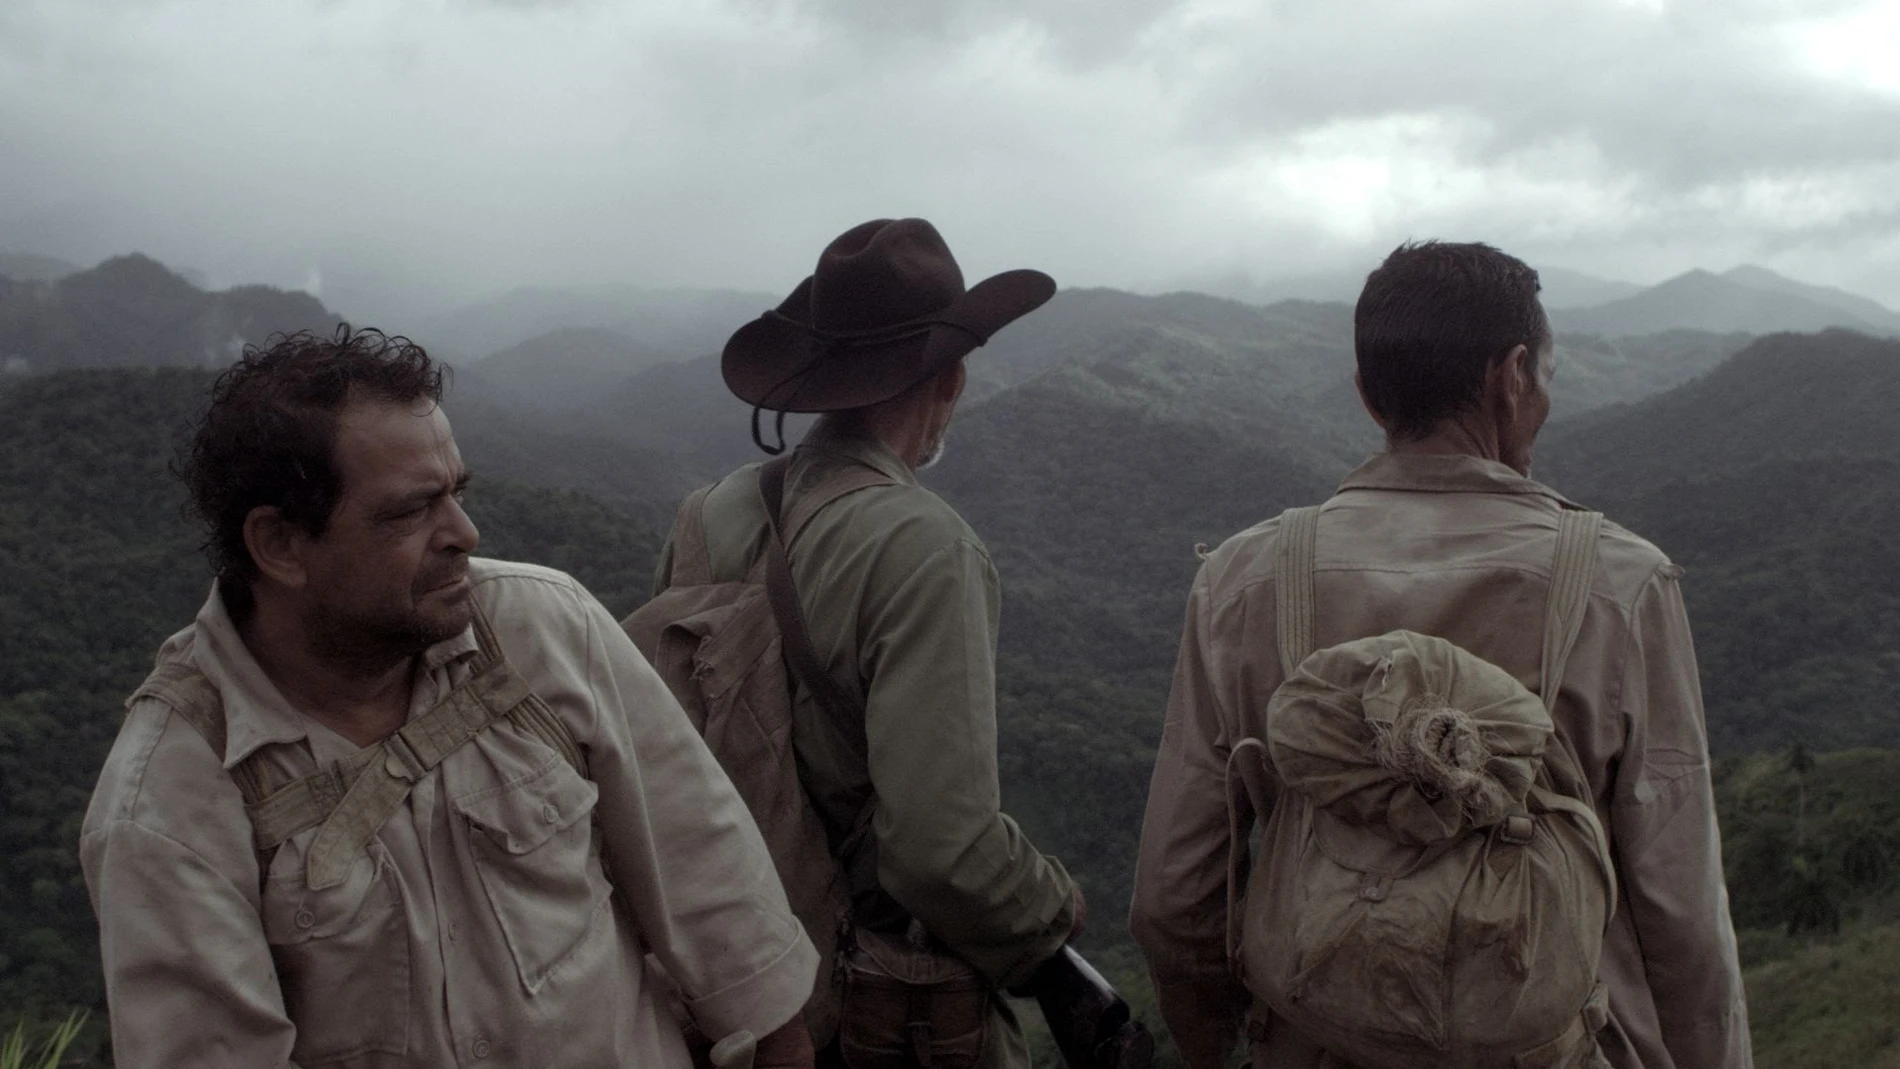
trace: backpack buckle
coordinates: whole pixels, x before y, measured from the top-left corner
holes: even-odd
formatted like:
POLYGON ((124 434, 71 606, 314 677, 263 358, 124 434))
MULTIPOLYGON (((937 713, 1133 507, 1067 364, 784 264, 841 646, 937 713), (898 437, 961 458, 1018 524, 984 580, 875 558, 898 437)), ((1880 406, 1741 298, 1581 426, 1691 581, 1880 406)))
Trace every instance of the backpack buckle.
POLYGON ((1504 843, 1520 846, 1529 844, 1532 840, 1534 831, 1534 821, 1528 814, 1521 813, 1508 816, 1498 826, 1498 838, 1504 843))

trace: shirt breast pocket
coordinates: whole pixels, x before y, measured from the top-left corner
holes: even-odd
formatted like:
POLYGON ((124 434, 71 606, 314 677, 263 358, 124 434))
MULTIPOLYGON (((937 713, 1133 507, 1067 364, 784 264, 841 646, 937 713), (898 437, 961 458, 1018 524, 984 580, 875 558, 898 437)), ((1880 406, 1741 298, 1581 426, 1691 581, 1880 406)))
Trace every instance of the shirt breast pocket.
POLYGON ((373 841, 356 860, 342 884, 316 891, 307 886, 303 849, 316 834, 314 829, 301 834, 277 850, 263 893, 262 920, 281 986, 286 1012, 296 1029, 293 1058, 299 1065, 317 1066, 359 1059, 368 1053, 405 1054, 410 1003, 410 947, 401 895, 383 844, 373 841))
POLYGON ((550 751, 543 767, 507 784, 454 799, 453 806, 467 824, 471 855, 484 893, 511 954, 525 990, 534 995, 612 916, 604 909, 612 894, 595 849, 592 817, 599 793, 596 787, 550 751))

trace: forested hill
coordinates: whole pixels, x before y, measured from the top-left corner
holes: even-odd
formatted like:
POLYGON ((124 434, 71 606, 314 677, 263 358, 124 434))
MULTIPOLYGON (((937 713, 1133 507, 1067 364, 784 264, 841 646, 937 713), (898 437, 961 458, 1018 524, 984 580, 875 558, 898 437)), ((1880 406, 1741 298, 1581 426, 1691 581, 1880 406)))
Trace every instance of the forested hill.
MULTIPOLYGON (((1039 844, 1061 856, 1089 889, 1096 917, 1088 947, 1143 1002, 1141 973, 1121 932, 1135 838, 1194 550, 1291 505, 1320 500, 1378 440, 1351 392, 1349 339, 1339 305, 1289 304, 1264 309, 1190 295, 1146 299, 1107 291, 1064 292, 1050 305, 1048 330, 973 357, 985 380, 958 413, 944 464, 922 476, 968 517, 993 551, 1004 585, 1000 736, 1005 802, 1039 844)), ((1855 894, 1878 894, 1900 864, 1869 874, 1867 838, 1855 797, 1833 798, 1839 834, 1777 823, 1807 790, 1778 756, 1741 758, 1801 739, 1816 750, 1899 744, 1900 558, 1900 345, 1842 332, 1762 338, 1725 363, 1744 338, 1685 332, 1614 341, 1567 339, 1554 387, 1559 412, 1539 451, 1538 476, 1650 538, 1686 566, 1713 739, 1739 820, 1761 822, 1737 896, 1756 921, 1784 919, 1819 894, 1841 911, 1855 894), (1862 882, 1802 883, 1852 870, 1862 882)), ((0 886, 0 1006, 96 1004, 92 925, 72 850, 84 804, 127 694, 164 636, 190 620, 208 585, 166 463, 211 379, 205 370, 121 369, 0 377, 0 886)), ((745 407, 725 394, 711 359, 634 370, 613 390, 593 381, 581 406, 558 412, 513 404, 472 366, 447 403, 476 482, 469 499, 488 553, 570 569, 619 614, 643 598, 654 552, 682 492, 750 454, 745 407)), ((1820 765, 1882 783, 1881 759, 1820 765)))
POLYGON ((1813 748, 1900 743, 1900 498, 1900 343, 1842 331, 1814 335, 1772 335, 1698 381, 1632 406, 1605 410, 1553 427, 1539 453, 1539 476, 1651 539, 1689 570, 1683 586, 1697 637, 1712 739, 1724 751, 1762 749, 1801 740, 1813 748))
POLYGON ((113 365, 221 367, 231 362, 246 343, 260 342, 274 332, 307 329, 326 331, 338 320, 310 295, 254 285, 207 293, 149 257, 133 253, 51 281, 17 280, 0 275, 0 370, 17 372, 113 365))

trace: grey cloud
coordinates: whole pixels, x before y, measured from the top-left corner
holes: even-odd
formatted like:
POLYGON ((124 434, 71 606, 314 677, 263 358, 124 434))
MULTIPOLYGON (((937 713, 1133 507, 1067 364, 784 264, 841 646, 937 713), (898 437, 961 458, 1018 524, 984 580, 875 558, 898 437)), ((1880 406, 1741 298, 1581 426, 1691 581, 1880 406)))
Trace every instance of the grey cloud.
POLYGON ((693 5, 625 5, 596 0, 463 0, 437 8, 380 0, 228 8, 206 0, 167 0, 112 13, 94 2, 16 5, 0 6, 0 243, 80 259, 134 247, 209 270, 215 279, 296 285, 318 268, 335 303, 387 312, 438 306, 515 285, 599 282, 718 285, 777 291, 798 277, 827 238, 872 214, 925 214, 939 223, 971 273, 1034 264, 1068 283, 1156 287, 1181 278, 1358 270, 1404 236, 1481 236, 1545 261, 1638 280, 1724 256, 1818 263, 1829 248, 1867 261, 1890 301, 1900 296, 1890 250, 1899 146, 1891 99, 1814 77, 1794 63, 1772 27, 1790 8, 1756 1, 1674 7, 1659 18, 1615 5, 1432 5, 1430 18, 1395 0, 1335 4, 1046 0, 874 3, 869 0, 734 0, 693 5), (1331 218, 1295 188, 1257 195, 1254 171, 1336 150, 1388 155, 1393 187, 1353 198, 1321 187, 1356 219, 1331 218), (1749 182, 1781 182, 1843 200, 1835 213, 1736 212, 1749 182), (1379 141, 1394 116, 1428 117, 1423 147, 1379 141))
POLYGON ((939 49, 1015 27, 1031 30, 1047 45, 1047 58, 1053 62, 1084 68, 1120 63, 1135 55, 1145 34, 1186 6, 1187 0, 911 0, 907 3, 884 0, 762 0, 775 10, 837 26, 869 48, 920 44, 939 49))
POLYGON ((1693 4, 1654 15, 1634 8, 1473 4, 1448 14, 1444 6, 1387 2, 1354 4, 1355 19, 1342 18, 1331 7, 1228 30, 1195 52, 1196 62, 1218 68, 1188 107, 1200 137, 1227 142, 1253 133, 1278 134, 1320 121, 1432 110, 1479 117, 1492 126, 1492 138, 1471 150, 1492 158, 1552 137, 1580 135, 1602 150, 1611 167, 1676 190, 1743 172, 1783 172, 1893 158, 1900 150, 1900 118, 1894 100, 1832 84, 1797 69, 1760 20, 1783 5, 1693 4))

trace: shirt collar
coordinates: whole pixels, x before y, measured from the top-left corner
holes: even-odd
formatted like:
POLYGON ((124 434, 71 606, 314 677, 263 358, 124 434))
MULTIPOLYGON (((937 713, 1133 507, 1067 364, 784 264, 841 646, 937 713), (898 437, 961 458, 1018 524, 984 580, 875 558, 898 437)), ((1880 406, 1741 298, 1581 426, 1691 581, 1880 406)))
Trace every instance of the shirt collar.
MULTIPOLYGON (((220 694, 226 725, 225 769, 230 769, 263 745, 296 743, 309 736, 309 721, 287 701, 247 648, 214 582, 210 595, 196 617, 190 657, 220 694)), ((433 645, 422 653, 423 668, 432 671, 472 654, 479 648, 472 626, 453 637, 433 645)))
POLYGON ((839 427, 833 421, 821 418, 802 439, 798 448, 842 456, 869 466, 896 482, 911 486, 920 485, 914 473, 895 452, 873 435, 853 429, 839 427))
POLYGON ((1378 453, 1373 455, 1346 476, 1338 488, 1342 492, 1353 490, 1391 490, 1421 492, 1513 494, 1547 497, 1566 509, 1580 507, 1546 485, 1518 473, 1504 464, 1470 455, 1378 453))

